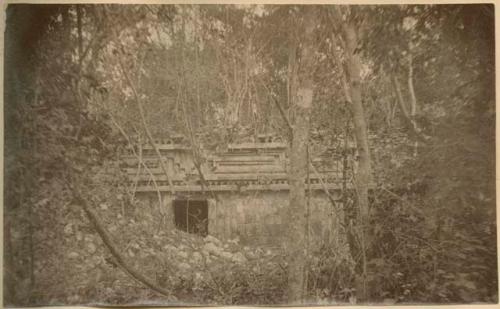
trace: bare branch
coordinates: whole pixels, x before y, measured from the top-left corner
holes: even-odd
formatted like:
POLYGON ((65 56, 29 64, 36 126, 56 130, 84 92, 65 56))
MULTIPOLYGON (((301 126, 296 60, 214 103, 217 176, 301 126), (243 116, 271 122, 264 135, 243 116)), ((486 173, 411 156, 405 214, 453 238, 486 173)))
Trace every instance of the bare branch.
POLYGON ((83 209, 85 213, 99 235, 103 242, 124 272, 130 276, 136 281, 146 286, 152 290, 162 295, 170 298, 172 296, 171 292, 161 287, 154 282, 137 271, 125 258, 120 252, 118 248, 113 241, 111 236, 100 221, 97 215, 89 207, 70 178, 66 183, 78 205, 83 209))
POLYGON ((418 126, 415 119, 410 115, 406 106, 406 102, 404 100, 399 82, 396 76, 393 73, 392 79, 393 86, 396 93, 397 100, 403 115, 407 122, 409 126, 416 138, 423 142, 427 142, 430 138, 429 136, 425 135, 422 131, 418 126))
POLYGON ((416 115, 417 109, 417 101, 414 89, 413 82, 413 70, 412 55, 410 50, 408 61, 409 61, 408 82, 408 86, 410 97, 410 107, 411 107, 410 111, 410 115, 413 119, 416 115))
POLYGON ((170 176, 168 170, 163 161, 163 157, 156 146, 150 131, 147 125, 146 119, 144 113, 142 102, 135 87, 130 78, 123 64, 121 57, 121 53, 119 52, 120 55, 117 58, 118 62, 127 82, 132 90, 133 95, 138 107, 142 123, 148 140, 150 145, 154 150, 157 155, 160 166, 164 173, 167 178, 169 184, 171 194, 175 194, 175 190, 170 176))

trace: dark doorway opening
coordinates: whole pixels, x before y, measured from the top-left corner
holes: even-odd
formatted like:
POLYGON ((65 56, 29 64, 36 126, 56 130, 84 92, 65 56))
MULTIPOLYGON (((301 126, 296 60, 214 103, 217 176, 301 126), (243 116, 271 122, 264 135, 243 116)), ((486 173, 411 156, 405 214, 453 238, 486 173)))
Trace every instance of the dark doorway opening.
POLYGON ((173 204, 174 210, 175 223, 175 227, 183 231, 204 236, 208 235, 208 204, 206 200, 174 200, 173 204))

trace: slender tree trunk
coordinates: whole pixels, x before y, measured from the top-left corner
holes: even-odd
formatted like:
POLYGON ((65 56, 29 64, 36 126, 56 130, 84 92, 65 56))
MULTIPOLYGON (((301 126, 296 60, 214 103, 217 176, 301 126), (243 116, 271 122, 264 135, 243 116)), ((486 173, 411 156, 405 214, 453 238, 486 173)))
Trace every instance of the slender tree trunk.
MULTIPOLYGON (((407 104, 404 99, 401 89, 401 86, 398 79, 395 73, 392 77, 392 82, 396 95, 398 104, 402 112, 402 114, 415 139, 424 142, 428 141, 430 137, 424 134, 418 125, 414 117, 408 109, 407 104)), ((416 109, 416 102, 414 107, 410 106, 411 109, 416 109)), ((413 94, 409 94, 414 97, 414 92, 413 94)), ((412 87, 409 91, 413 91, 412 87)))
POLYGON ((407 82, 409 98, 409 102, 405 101, 397 75, 394 72, 392 75, 392 84, 395 91, 398 104, 402 112, 403 116, 406 121, 407 125, 410 129, 415 138, 414 155, 417 155, 418 143, 420 141, 427 142, 430 137, 424 134, 419 126, 417 122, 416 117, 418 111, 418 107, 417 100, 414 88, 413 79, 413 63, 412 46, 410 43, 409 49, 410 49, 408 57, 408 73, 407 82))
MULTIPOLYGON (((187 89, 188 83, 185 64, 186 60, 185 49, 186 51, 186 44, 185 13, 182 14, 182 30, 181 51, 180 60, 181 66, 179 84, 179 90, 178 101, 183 97, 182 103, 182 110, 184 118, 186 124, 185 128, 190 140, 193 163, 197 171, 200 178, 200 182, 203 194, 207 189, 210 193, 213 199, 217 199, 215 192, 211 191, 204 175, 202 168, 202 162, 203 160, 200 146, 196 138, 192 123, 188 114, 187 108, 187 104, 189 104, 187 89), (181 95, 181 90, 184 94, 181 95)), ((199 76, 197 76, 195 81, 196 87, 196 108, 197 114, 201 114, 200 102, 199 76)), ((199 69, 198 60, 199 49, 198 51, 198 45, 196 45, 195 58, 195 62, 197 73, 199 69)), ((202 120, 198 119, 198 127, 200 127, 202 120)), ((197 25, 195 25, 195 32, 196 30, 197 25)))
POLYGON ((118 58, 118 61, 127 82, 131 88, 133 93, 134 98, 138 107, 141 120, 147 139, 150 145, 157 155, 159 164, 169 184, 169 188, 172 195, 175 195, 175 189, 168 169, 163 160, 163 157, 155 143, 152 135, 147 124, 141 99, 124 66, 120 58, 121 54, 118 58))
POLYGON ((288 298, 289 304, 301 304, 304 297, 305 236, 304 233, 306 222, 306 192, 305 181, 307 170, 307 146, 309 137, 310 115, 312 107, 313 91, 313 80, 312 71, 314 54, 312 37, 315 25, 314 7, 306 7, 305 22, 304 44, 302 49, 301 70, 299 78, 299 85, 296 98, 294 98, 294 106, 296 115, 291 148, 290 161, 289 181, 290 185, 290 199, 288 227, 289 242, 288 247, 288 298))
POLYGON ((414 89, 413 82, 413 58, 410 50, 408 61, 409 61, 408 76, 408 88, 410 96, 410 116, 414 119, 416 115, 417 111, 417 101, 414 89))
MULTIPOLYGON (((411 48, 411 43, 410 45, 410 49, 408 57, 409 64, 408 79, 408 88, 410 96, 410 116, 412 120, 413 123, 416 123, 417 103, 416 95, 415 94, 413 83, 413 60, 411 48)), ((417 139, 414 143, 414 156, 417 156, 418 152, 418 141, 417 139)))
POLYGON ((346 64, 349 87, 349 92, 352 103, 354 130, 357 146, 359 161, 355 182, 358 200, 361 250, 363 283, 361 289, 358 288, 358 296, 365 301, 368 294, 366 284, 367 263, 366 258, 367 245, 369 242, 367 238, 367 226, 369 219, 369 207, 368 192, 369 186, 372 181, 371 172, 371 162, 368 138, 368 132, 362 100, 360 77, 361 64, 359 56, 355 52, 358 45, 357 31, 355 25, 351 22, 346 22, 342 24, 343 35, 346 46, 346 64))
POLYGON ((172 297, 171 291, 165 289, 149 278, 141 274, 138 270, 134 268, 130 262, 125 259, 124 255, 121 254, 108 231, 103 226, 98 216, 89 206, 80 194, 80 193, 74 186, 70 177, 68 180, 68 185, 75 200, 83 210, 91 224, 92 224, 103 242, 122 270, 133 279, 139 283, 149 288, 157 293, 167 297, 172 297))
POLYGON ((81 62, 83 57, 83 44, 82 25, 82 13, 83 15, 82 9, 82 5, 80 4, 76 4, 78 5, 75 5, 77 16, 77 22, 78 42, 78 52, 79 62, 81 62))

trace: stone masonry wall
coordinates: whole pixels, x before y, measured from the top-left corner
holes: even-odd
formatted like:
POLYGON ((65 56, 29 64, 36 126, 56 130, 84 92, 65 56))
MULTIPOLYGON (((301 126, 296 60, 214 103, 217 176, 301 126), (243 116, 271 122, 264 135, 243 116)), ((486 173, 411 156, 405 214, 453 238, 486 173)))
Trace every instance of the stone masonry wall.
MULTIPOLYGON (((215 200, 211 195, 208 199, 208 226, 209 234, 222 239, 233 239, 238 238, 242 244, 250 244, 270 246, 278 246, 283 243, 286 232, 286 213, 289 204, 288 191, 248 191, 246 192, 218 192, 215 200)), ((341 232, 342 214, 340 210, 335 211, 324 192, 316 191, 311 193, 309 224, 310 238, 311 242, 326 241, 345 238, 336 235, 341 232)), ((174 227, 174 217, 172 203, 172 198, 166 194, 163 198, 163 209, 166 213, 168 229, 174 227)), ((158 200, 157 195, 152 193, 143 193, 138 195, 138 198, 149 203, 153 210, 158 208, 158 200)), ((203 197, 197 196, 185 196, 180 199, 190 198, 194 199, 203 197)))

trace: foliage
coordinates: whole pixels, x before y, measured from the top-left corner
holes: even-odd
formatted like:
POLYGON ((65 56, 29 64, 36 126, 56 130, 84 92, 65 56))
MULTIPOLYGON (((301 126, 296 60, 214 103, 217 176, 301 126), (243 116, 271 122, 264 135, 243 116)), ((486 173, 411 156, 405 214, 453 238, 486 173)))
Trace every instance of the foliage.
MULTIPOLYGON (((107 230, 116 237, 124 255, 184 304, 284 304, 287 275, 286 255, 278 250, 243 246, 238 243, 163 230, 163 211, 141 204, 134 197, 119 163, 128 141, 139 142, 146 140, 132 87, 144 103, 146 125, 156 138, 194 131, 190 142, 216 151, 235 141, 253 141, 258 134, 271 132, 288 138, 288 129, 276 101, 291 122, 296 54, 301 42, 294 24, 303 12, 296 6, 183 6, 62 5, 42 8, 9 7, 11 16, 40 17, 40 29, 25 29, 8 20, 7 64, 6 97, 6 157, 5 224, 7 303, 18 305, 49 304, 114 304, 173 301, 142 287, 120 270, 68 190, 68 185, 75 185, 99 216, 107 230), (11 40, 18 32, 31 33, 25 40, 11 40)), ((368 299, 373 302, 404 303, 497 302, 494 146, 495 142, 493 18, 490 5, 413 5, 409 6, 365 6, 350 10, 360 34, 361 87, 370 136, 375 184, 370 195, 370 231, 373 236, 368 251, 368 299), (409 122, 401 108, 393 80, 400 80, 403 104, 410 104, 412 80, 417 109, 409 122), (412 120, 422 130, 423 140, 412 131, 412 120)), ((324 7, 320 7, 315 34, 314 102, 311 114, 309 153, 329 159, 332 167, 338 159, 347 158, 353 139, 352 108, 343 93, 345 49, 338 37, 338 23, 324 7)), ((336 252, 332 244, 322 243, 307 255, 307 302, 323 304, 354 302, 359 280, 359 257, 336 252)), ((355 199, 347 189, 342 196, 347 231, 350 220, 356 220, 355 199)), ((345 161, 350 171, 358 168, 355 157, 345 161)), ((349 172, 343 180, 350 185, 354 180, 349 172)), ((356 240, 350 242, 352 252, 356 252, 356 240)))

